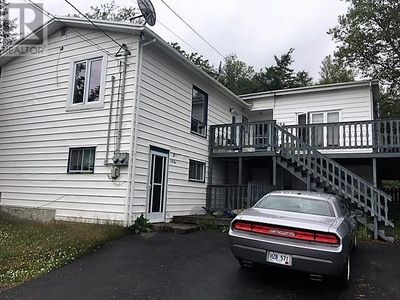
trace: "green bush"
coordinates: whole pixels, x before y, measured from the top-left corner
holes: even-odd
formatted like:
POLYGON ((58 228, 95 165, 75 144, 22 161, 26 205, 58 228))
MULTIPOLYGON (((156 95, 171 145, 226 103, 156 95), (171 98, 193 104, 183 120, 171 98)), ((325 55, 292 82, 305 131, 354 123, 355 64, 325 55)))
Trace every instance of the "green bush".
POLYGON ((133 225, 128 228, 133 231, 136 234, 144 232, 144 233, 151 232, 153 228, 151 223, 149 223, 149 220, 144 217, 143 213, 138 217, 137 217, 133 225))

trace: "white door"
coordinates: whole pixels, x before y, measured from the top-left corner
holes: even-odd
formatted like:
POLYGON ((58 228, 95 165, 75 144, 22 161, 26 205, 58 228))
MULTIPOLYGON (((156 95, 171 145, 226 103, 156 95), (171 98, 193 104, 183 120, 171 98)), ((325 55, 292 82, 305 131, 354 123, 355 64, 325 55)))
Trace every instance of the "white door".
POLYGON ((159 151, 151 150, 150 153, 149 179, 148 184, 148 196, 146 212, 147 212, 147 219, 152 223, 165 222, 165 211, 167 195, 167 188, 168 162, 168 154, 159 151))

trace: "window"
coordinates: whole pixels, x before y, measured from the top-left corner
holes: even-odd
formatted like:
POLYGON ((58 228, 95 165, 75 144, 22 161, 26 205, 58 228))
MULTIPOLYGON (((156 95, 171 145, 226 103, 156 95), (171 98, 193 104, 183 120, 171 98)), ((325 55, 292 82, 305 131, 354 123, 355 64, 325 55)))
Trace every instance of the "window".
POLYGON ((208 94, 196 87, 193 87, 192 94, 192 102, 191 125, 191 132, 199 134, 206 137, 207 120, 208 102, 208 94))
POLYGON ((340 113, 337 111, 333 111, 329 112, 325 112, 311 113, 311 124, 320 124, 322 125, 317 125, 313 128, 311 133, 312 137, 312 141, 313 146, 320 147, 326 147, 339 146, 340 142, 340 133, 338 124, 334 124, 324 125, 324 123, 336 123, 340 122, 340 113))
POLYGON ((254 206, 258 208, 274 210, 292 212, 305 214, 309 214, 322 216, 335 217, 335 213, 331 204, 327 201, 322 200, 305 198, 287 196, 269 195, 261 199, 261 200, 254 206))
POLYGON ((71 69, 70 80, 71 84, 69 92, 69 99, 67 109, 73 110, 100 107, 102 107, 104 102, 103 99, 105 84, 105 76, 106 56, 95 57, 91 56, 85 56, 75 59, 71 63, 71 69))
POLYGON ((95 153, 96 147, 86 147, 84 148, 70 148, 69 152, 68 173, 94 173, 95 153))
POLYGON ((205 182, 205 163, 192 160, 189 160, 189 179, 190 181, 194 181, 205 182))

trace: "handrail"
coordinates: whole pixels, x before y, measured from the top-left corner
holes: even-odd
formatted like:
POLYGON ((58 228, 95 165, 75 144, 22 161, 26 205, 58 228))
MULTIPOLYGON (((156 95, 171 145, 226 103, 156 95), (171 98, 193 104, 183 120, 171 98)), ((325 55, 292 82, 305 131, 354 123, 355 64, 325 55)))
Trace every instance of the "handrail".
POLYGON ((315 175, 332 186, 332 190, 338 190, 353 200, 358 199, 357 204, 365 209, 363 211, 370 211, 372 216, 377 217, 379 221, 384 220, 386 225, 394 226, 389 220, 388 215, 388 201, 392 201, 390 195, 380 190, 367 181, 333 160, 329 158, 285 129, 275 124, 274 127, 277 133, 277 149, 280 153, 284 152, 292 159, 296 161, 305 168, 307 172, 315 175), (384 197, 384 208, 381 204, 381 197, 384 197), (382 207, 385 212, 384 218, 381 213, 382 207), (368 207, 368 198, 371 205, 368 207), (368 189, 370 192, 370 196, 368 196, 368 189), (364 191, 360 190, 362 186, 364 191), (342 174, 345 175, 343 180, 342 174), (344 189, 341 188, 343 183, 344 189), (351 185, 348 180, 350 178, 351 185), (361 196, 364 198, 362 202, 361 196), (319 158, 319 163, 316 162, 319 158), (337 169, 338 174, 335 173, 337 169), (356 189, 354 185, 356 182, 356 189), (330 165, 332 170, 330 171, 330 165))

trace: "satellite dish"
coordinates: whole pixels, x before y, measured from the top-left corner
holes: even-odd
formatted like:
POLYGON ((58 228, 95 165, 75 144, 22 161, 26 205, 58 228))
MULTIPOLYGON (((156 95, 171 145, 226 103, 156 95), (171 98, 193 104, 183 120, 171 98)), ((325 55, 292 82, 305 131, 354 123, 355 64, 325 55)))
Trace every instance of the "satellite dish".
POLYGON ((144 26, 146 23, 150 25, 150 26, 154 26, 156 22, 156 15, 154 7, 151 2, 150 0, 137 0, 138 6, 142 14, 141 16, 134 17, 130 19, 132 21, 131 22, 135 19, 142 17, 146 20, 144 26))

